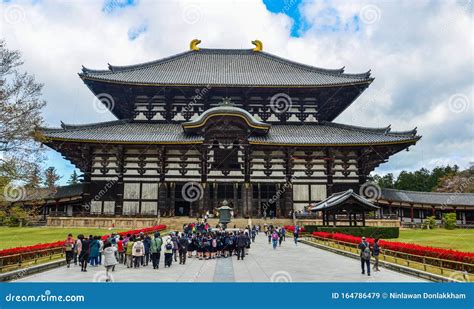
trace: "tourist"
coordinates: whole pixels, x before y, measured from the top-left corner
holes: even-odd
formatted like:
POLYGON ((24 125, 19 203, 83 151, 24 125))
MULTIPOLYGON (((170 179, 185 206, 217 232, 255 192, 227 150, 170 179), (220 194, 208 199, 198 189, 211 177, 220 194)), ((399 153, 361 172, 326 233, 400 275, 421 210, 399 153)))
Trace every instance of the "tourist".
POLYGON ((374 247, 373 245, 372 255, 374 258, 375 262, 373 267, 374 271, 380 271, 379 268, 379 257, 380 251, 379 240, 377 237, 374 241, 374 247))
POLYGON ((239 232, 239 233, 236 238, 236 246, 237 256, 238 260, 243 260, 245 256, 245 248, 247 245, 247 238, 244 234, 243 232, 239 232))
POLYGON ((165 241, 165 249, 164 253, 165 259, 165 269, 168 265, 168 267, 171 267, 173 258, 173 244, 171 239, 172 238, 168 236, 165 241))
POLYGON ((154 238, 155 239, 151 240, 150 249, 153 268, 154 269, 158 269, 159 267, 160 257, 161 253, 162 239, 159 232, 154 233, 154 238))
POLYGON ((77 248, 78 252, 79 262, 81 266, 81 271, 86 272, 87 270, 87 266, 89 258, 90 242, 89 240, 84 238, 85 237, 82 234, 78 235, 78 239, 77 248))
MULTIPOLYGON (((192 234, 187 235, 188 245, 188 258, 192 258, 193 257, 193 253, 196 249, 196 247, 197 247, 195 234, 191 233, 192 234)), ((191 231, 192 233, 192 229, 191 227, 191 231)))
POLYGON ((293 236, 294 238, 294 242, 296 246, 298 244, 298 240, 300 231, 300 229, 298 225, 296 225, 294 229, 293 236))
POLYGON ((216 258, 217 250, 217 235, 213 234, 211 238, 210 254, 211 259, 215 259, 216 258))
POLYGON ((284 233, 284 229, 283 228, 279 228, 277 232, 279 237, 278 245, 281 246, 284 236, 283 237, 284 233))
POLYGON ((102 263, 102 255, 103 251, 104 243, 100 236, 96 236, 99 244, 99 250, 98 261, 98 265, 101 265, 102 263))
POLYGON ((145 252, 144 253, 144 261, 142 261, 142 265, 147 266, 148 266, 150 258, 150 253, 151 239, 149 235, 146 235, 144 240, 143 243, 145 252))
POLYGON ((177 232, 173 232, 172 234, 171 232, 171 239, 173 247, 172 249, 173 253, 174 261, 177 262, 178 249, 178 237, 177 232))
POLYGON ((371 254, 370 249, 370 244, 367 242, 365 237, 362 237, 362 241, 361 242, 358 246, 358 248, 360 251, 361 266, 362 270, 362 274, 365 274, 365 265, 367 268, 367 275, 370 276, 370 258, 371 254))
POLYGON ((119 259, 118 259, 120 263, 123 263, 124 259, 124 249, 123 238, 124 237, 120 236, 117 243, 117 248, 119 259))
POLYGON ((186 261, 186 257, 188 249, 188 240, 186 235, 183 231, 183 233, 181 233, 181 237, 179 237, 178 242, 179 260, 179 264, 183 264, 184 265, 186 261))
POLYGON ((97 267, 99 263, 100 245, 99 241, 97 236, 95 236, 91 238, 89 258, 90 264, 93 267, 97 267))
POLYGON ((281 228, 281 232, 283 240, 284 242, 286 239, 286 230, 284 226, 281 228))
POLYGON ((103 248, 104 258, 104 266, 106 270, 106 282, 110 282, 111 278, 109 274, 109 271, 113 271, 115 270, 115 266, 117 263, 116 256, 116 252, 117 248, 116 248, 108 241, 107 240, 104 244, 104 250, 103 248))
POLYGON ((254 225, 253 228, 251 230, 251 238, 252 242, 255 242, 256 235, 257 233, 256 228, 254 225))
POLYGON ((138 237, 134 243, 132 249, 132 253, 134 268, 139 268, 143 258, 145 249, 144 246, 144 245, 140 237, 138 237))
POLYGON ((75 242, 73 238, 72 234, 68 234, 67 238, 64 244, 65 251, 65 255, 67 267, 68 269, 70 266, 71 261, 74 257, 74 252, 75 242))
POLYGON ((201 260, 203 259, 204 251, 204 236, 198 232, 196 243, 197 243, 197 247, 196 249, 197 253, 197 257, 201 260))
POLYGON ((276 230, 275 229, 271 235, 271 237, 273 248, 274 249, 276 249, 279 238, 278 234, 276 230))
POLYGON ((134 243, 134 239, 131 235, 128 239, 126 247, 126 262, 127 268, 129 268, 133 267, 133 258, 132 256, 134 243))

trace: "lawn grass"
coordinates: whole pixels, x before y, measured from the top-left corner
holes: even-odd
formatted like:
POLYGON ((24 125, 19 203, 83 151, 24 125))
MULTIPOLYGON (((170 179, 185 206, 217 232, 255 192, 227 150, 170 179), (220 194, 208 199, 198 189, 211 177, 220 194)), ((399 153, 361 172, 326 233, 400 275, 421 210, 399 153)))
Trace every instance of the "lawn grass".
MULTIPOLYGON (((49 227, 0 227, 0 250, 3 249, 15 247, 33 245, 43 243, 65 240, 68 234, 71 232, 76 239, 78 234, 91 235, 102 235, 110 233, 112 232, 107 229, 89 228, 71 228, 49 227)), ((123 231, 126 229, 115 229, 112 231, 118 232, 123 231)))
POLYGON ((474 229, 462 229, 448 230, 441 228, 431 230, 417 229, 400 229, 400 237, 392 240, 395 241, 410 243, 415 243, 421 245, 457 250, 467 252, 474 252, 474 229))

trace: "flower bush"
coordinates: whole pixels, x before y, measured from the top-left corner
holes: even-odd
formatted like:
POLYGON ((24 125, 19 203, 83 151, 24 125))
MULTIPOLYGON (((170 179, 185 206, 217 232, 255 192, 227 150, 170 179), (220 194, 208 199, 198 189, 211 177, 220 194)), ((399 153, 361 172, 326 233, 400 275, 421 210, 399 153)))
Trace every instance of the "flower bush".
MULTIPOLYGON (((284 228, 288 231, 292 232, 293 233, 295 229, 295 226, 293 225, 289 226, 284 226, 284 228)), ((300 233, 302 232, 306 232, 305 231, 304 227, 300 227, 300 233)))
MULTIPOLYGON (((419 245, 415 244, 380 240, 379 245, 384 249, 394 251, 401 253, 406 253, 421 256, 445 260, 474 264, 474 253, 439 248, 419 245)), ((332 239, 355 244, 361 243, 361 237, 358 237, 346 234, 321 232, 313 232, 312 235, 328 239, 332 239)), ((372 246, 374 242, 374 238, 365 238, 372 246)))
MULTIPOLYGON (((38 244, 30 246, 18 247, 0 250, 0 257, 4 257, 13 255, 22 254, 22 258, 23 260, 27 259, 31 257, 47 255, 54 249, 58 249, 58 252, 62 252, 65 241, 57 241, 49 243, 38 244), (52 250, 45 250, 50 249, 52 250)), ((118 233, 119 235, 124 236, 128 234, 132 234, 133 235, 141 233, 149 234, 157 231, 161 231, 166 229, 166 225, 160 225, 156 226, 144 228, 126 231, 118 233)), ((101 237, 103 241, 111 234, 107 234, 101 237)))

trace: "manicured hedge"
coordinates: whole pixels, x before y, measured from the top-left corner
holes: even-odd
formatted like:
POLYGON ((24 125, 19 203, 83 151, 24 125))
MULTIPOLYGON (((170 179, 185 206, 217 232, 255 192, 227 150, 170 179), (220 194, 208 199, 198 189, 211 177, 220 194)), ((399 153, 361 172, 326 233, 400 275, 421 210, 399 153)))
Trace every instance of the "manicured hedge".
POLYGON ((311 233, 316 232, 339 233, 351 235, 359 237, 365 236, 366 237, 376 238, 383 239, 390 239, 399 237, 399 227, 373 227, 369 226, 363 227, 346 227, 342 226, 336 227, 327 227, 311 225, 304 226, 306 232, 311 233))

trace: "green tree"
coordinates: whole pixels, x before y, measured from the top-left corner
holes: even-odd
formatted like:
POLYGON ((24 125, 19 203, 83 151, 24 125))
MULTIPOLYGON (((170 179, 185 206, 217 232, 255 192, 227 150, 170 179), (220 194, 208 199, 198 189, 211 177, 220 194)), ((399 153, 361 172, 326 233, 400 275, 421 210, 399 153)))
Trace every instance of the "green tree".
POLYGON ((25 182, 25 187, 29 189, 39 189, 43 181, 42 172, 41 168, 38 164, 34 164, 33 168, 32 168, 30 173, 27 177, 26 184, 25 182))
POLYGON ((76 171, 74 170, 69 179, 67 183, 71 185, 80 183, 80 179, 76 171))
POLYGON ((383 176, 375 175, 374 174, 373 181, 376 183, 382 188, 394 188, 394 178, 392 173, 389 173, 383 176))
POLYGON ((58 175, 56 169, 53 167, 49 167, 45 170, 44 185, 51 191, 55 191, 56 189, 56 185, 57 181, 62 177, 58 175))

